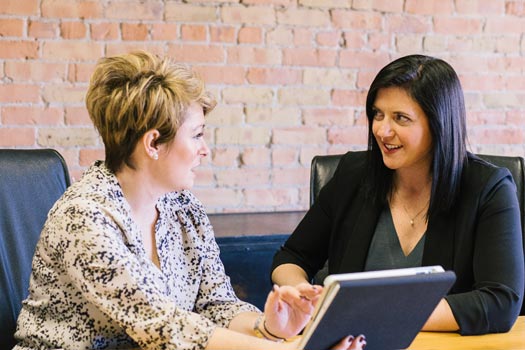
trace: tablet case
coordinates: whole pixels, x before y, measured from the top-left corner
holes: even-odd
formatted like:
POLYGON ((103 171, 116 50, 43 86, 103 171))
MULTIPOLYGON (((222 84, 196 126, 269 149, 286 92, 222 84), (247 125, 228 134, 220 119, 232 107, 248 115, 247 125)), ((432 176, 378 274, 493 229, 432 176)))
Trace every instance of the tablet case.
MULTIPOLYGON (((341 286, 315 329, 304 345, 305 338, 301 344, 308 350, 324 350, 329 349, 346 336, 351 334, 355 336, 362 334, 366 336, 367 343, 366 350, 381 350, 404 349, 409 346, 439 302, 446 294, 456 279, 454 272, 450 271, 435 273, 422 273, 413 275, 350 280, 337 282, 341 286)), ((307 327, 305 335, 310 331, 307 327)))

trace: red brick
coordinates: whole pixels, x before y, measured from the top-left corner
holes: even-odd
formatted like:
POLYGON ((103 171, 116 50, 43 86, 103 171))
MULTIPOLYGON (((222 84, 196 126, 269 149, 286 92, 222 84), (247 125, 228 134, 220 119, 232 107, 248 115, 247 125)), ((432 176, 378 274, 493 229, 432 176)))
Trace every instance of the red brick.
POLYGON ((24 26, 25 24, 23 20, 19 19, 9 18, 0 19, 0 37, 5 37, 16 36, 21 37, 23 34, 24 26))
POLYGON ((524 17, 525 15, 525 2, 522 1, 524 0, 518 0, 516 1, 506 1, 505 8, 505 10, 506 14, 520 17, 524 17))
POLYGON ((312 45, 314 35, 312 30, 305 28, 295 28, 293 31, 293 43, 295 47, 302 46, 311 47, 312 45))
POLYGON ((198 65, 193 68, 204 80, 208 84, 231 84, 236 85, 241 84, 245 82, 245 74, 246 76, 245 68, 236 66, 206 66, 198 65))
POLYGON ((343 90, 339 90, 335 89, 332 94, 332 101, 334 105, 339 106, 349 106, 360 107, 365 106, 366 100, 367 91, 343 90))
POLYGON ((82 166, 89 166, 97 160, 104 160, 105 158, 105 153, 104 149, 81 149, 79 152, 79 165, 82 166))
POLYGON ((435 17, 434 20, 434 30, 436 33, 445 34, 455 35, 456 33, 460 32, 464 35, 480 34, 483 30, 483 24, 485 20, 480 18, 480 19, 469 18, 435 17))
POLYGON ((337 57, 337 51, 329 49, 313 49, 300 48, 296 49, 283 49, 283 64, 288 65, 311 66, 331 66, 335 65, 337 57))
POLYGON ((148 37, 148 26, 143 23, 122 23, 122 39, 130 41, 145 41, 148 37))
POLYGON ((18 147, 22 146, 27 147, 35 145, 35 128, 15 127, 4 127, 0 129, 0 147, 18 147))
POLYGON ((372 70, 377 72, 385 65, 390 62, 390 58, 387 53, 373 52, 356 52, 348 50, 340 51, 340 56, 339 61, 341 67, 347 67, 354 68, 362 70, 372 70))
POLYGON ((486 127, 470 128, 469 133, 469 140, 474 143, 481 144, 521 144, 525 143, 525 134, 521 128, 502 126, 498 127, 486 127))
POLYGON ((79 126, 77 125, 88 126, 92 126, 92 122, 87 111, 86 107, 70 107, 66 107, 65 112, 65 125, 72 125, 79 126))
POLYGON ((228 26, 213 26, 209 28, 210 32, 210 41, 213 42, 219 42, 234 43, 236 40, 236 31, 234 27, 228 26))
POLYGON ((28 36, 35 38, 56 38, 58 35, 58 27, 57 23, 50 22, 34 21, 30 21, 28 25, 28 36))
POLYGON ((95 67, 95 63, 69 63, 68 77, 68 81, 73 82, 83 82, 88 83, 93 72, 95 67))
POLYGON ((273 148, 272 153, 272 162, 274 166, 290 166, 298 164, 298 150, 295 148, 287 147, 285 148, 273 148))
POLYGON ((229 211, 236 207, 240 206, 242 203, 242 195, 241 190, 236 189, 222 188, 197 188, 192 189, 192 191, 203 204, 207 211, 211 211, 215 208, 221 209, 222 208, 229 208, 229 211))
POLYGON ((96 60, 102 56, 104 47, 102 44, 90 41, 84 41, 78 40, 72 41, 47 41, 43 43, 42 57, 45 59, 50 59, 55 60, 58 58, 62 60, 96 60))
POLYGON ((60 25, 61 36, 65 39, 79 39, 86 38, 87 30, 86 24, 82 22, 62 22, 60 25))
POLYGON ((509 111, 505 113, 507 122, 509 124, 519 126, 523 128, 524 126, 525 128, 525 111, 521 110, 512 110, 514 111, 509 111))
POLYGON ((286 168, 284 169, 274 169, 273 172, 272 181, 274 185, 293 185, 295 188, 298 184, 302 184, 304 186, 309 183, 310 173, 310 168, 286 168))
POLYGON ((351 10, 336 10, 338 9, 332 11, 332 24, 337 28, 344 28, 354 30, 369 30, 373 31, 382 30, 382 15, 378 13, 368 12, 359 12, 351 10))
POLYGON ((16 58, 21 59, 34 58, 38 57, 38 50, 39 44, 34 41, 16 41, 7 40, 3 41, 0 41, 0 59, 7 59, 16 58))
POLYGON ((243 5, 244 4, 265 5, 277 5, 286 6, 295 3, 295 0, 242 0, 243 5))
POLYGON ((337 144, 360 145, 366 145, 368 138, 368 128, 364 127, 351 127, 349 128, 333 128, 328 131, 328 142, 331 144, 337 144))
POLYGON ((510 34, 522 33, 525 32, 525 17, 514 18, 509 16, 504 17, 496 17, 490 18, 490 17, 486 20, 486 24, 484 30, 487 33, 510 34))
POLYGON ((60 18, 75 18, 79 19, 92 18, 104 18, 104 11, 102 3, 96 0, 77 0, 73 1, 69 0, 42 0, 41 8, 43 17, 60 18))
POLYGON ((212 162, 215 167, 228 167, 237 166, 238 162, 239 155, 239 151, 237 148, 229 147, 219 147, 212 150, 212 162))
POLYGON ((40 0, 2 0, 2 6, 0 6, 0 14, 5 14, 26 15, 38 15, 39 4, 40 0))
POLYGON ((240 6, 230 6, 228 7, 221 7, 220 11, 220 15, 222 22, 227 24, 231 23, 242 24, 250 24, 271 25, 275 25, 275 12, 273 8, 268 6, 252 6, 248 7, 240 6))
POLYGON ((261 28, 257 27, 243 27, 239 29, 238 37, 238 41, 239 43, 258 44, 262 43, 263 37, 261 28))
POLYGON ((301 82, 302 75, 302 71, 296 69, 278 68, 250 68, 248 71, 247 78, 248 82, 253 84, 274 85, 278 85, 297 84, 301 82))
POLYGON ((144 50, 157 55, 166 55, 165 48, 164 44, 148 40, 146 41, 140 41, 134 42, 128 41, 122 42, 118 41, 116 42, 106 43, 105 55, 110 56, 127 53, 137 50, 144 50))
POLYGON ((281 50, 272 48, 264 48, 252 47, 240 46, 238 47, 232 47, 227 49, 227 62, 230 64, 240 64, 263 65, 276 65, 281 64, 281 57, 282 55, 281 50))
POLYGON ((456 6, 456 12, 461 15, 467 14, 468 15, 474 14, 475 15, 483 14, 486 15, 503 15, 505 12, 505 0, 456 0, 455 4, 456 6))
POLYGON ((312 145, 320 144, 326 141, 326 134, 325 130, 317 127, 298 127, 294 128, 274 128, 273 133, 273 144, 289 145, 293 144, 300 145, 312 145))
POLYGON ((454 12, 454 1, 430 1, 410 0, 406 0, 405 11, 410 14, 425 15, 432 15, 434 16, 439 15, 450 14, 454 12))
POLYGON ((289 7, 282 9, 277 10, 277 19, 279 24, 301 26, 307 26, 308 28, 317 27, 327 27, 330 23, 330 14, 328 10, 324 9, 296 8, 294 7, 289 7))
POLYGON ((349 31, 344 31, 342 37, 342 45, 341 45, 343 48, 360 50, 368 45, 367 40, 367 39, 370 35, 371 34, 366 34, 362 32, 353 31, 347 32, 349 31))
POLYGON ((343 36, 341 32, 342 31, 335 30, 331 30, 333 31, 318 32, 316 35, 316 43, 320 46, 337 47, 338 45, 339 47, 342 42, 343 36))
POLYGON ((259 168, 269 168, 271 164, 270 161, 270 150, 267 148, 250 148, 248 147, 243 150, 241 154, 240 160, 242 165, 245 166, 259 168))
POLYGON ((152 23, 151 26, 151 36, 153 40, 174 40, 178 39, 178 25, 175 23, 152 23))
POLYGON ((212 45, 174 44, 168 46, 168 55, 172 57, 181 62, 212 62, 217 63, 224 62, 225 54, 221 46, 212 45))
POLYGON ((181 39, 187 41, 206 41, 207 37, 207 27, 203 25, 187 25, 183 24, 181 27, 181 39))
MULTIPOLYGON (((415 16, 405 15, 393 15, 388 17, 385 23, 386 32, 395 33, 400 35, 400 33, 411 34, 418 34, 416 33, 426 34, 432 31, 432 21, 426 17, 415 16)), ((437 21, 437 16, 433 21, 437 21)), ((457 27, 456 30, 460 30, 457 27)))
POLYGON ((61 108, 51 107, 21 106, 11 106, 2 108, 2 123, 6 125, 55 125, 62 124, 63 120, 63 112, 61 108))
POLYGON ((239 187, 244 188, 248 186, 253 186, 253 184, 265 184, 269 183, 270 179, 270 170, 239 168, 241 169, 235 169, 217 170, 215 175, 217 180, 217 185, 220 187, 239 187))
POLYGON ((165 13, 165 20, 170 21, 175 21, 183 23, 188 22, 196 22, 217 23, 218 21, 216 7, 214 6, 198 6, 186 4, 181 4, 173 2, 166 2, 164 11, 165 13))
POLYGON ((245 189, 243 193, 244 193, 245 197, 245 203, 247 206, 251 206, 255 208, 265 208, 278 206, 281 211, 283 207, 288 206, 292 203, 296 203, 298 199, 298 190, 291 188, 272 188, 268 189, 245 189))
POLYGON ((29 61, 6 61, 5 66, 5 74, 14 81, 24 81, 45 82, 60 81, 64 80, 66 75, 67 65, 63 63, 49 63, 36 60, 29 61))
POLYGON ((23 102, 31 102, 35 103, 40 101, 40 87, 36 85, 20 84, 8 84, 6 85, 0 85, 0 102, 18 103, 23 102))
POLYGON ((45 103, 73 104, 79 105, 84 103, 86 90, 86 86, 71 86, 71 84, 61 83, 55 84, 47 84, 43 86, 41 96, 45 103))
POLYGON ((157 0, 146 1, 136 0, 109 2, 105 9, 105 18, 115 19, 134 20, 146 21, 149 20, 161 20, 163 16, 163 1, 157 0))
POLYGON ((96 40, 117 40, 120 36, 119 23, 111 23, 105 22, 107 23, 90 23, 90 33, 91 39, 96 40))
POLYGON ((305 125, 310 126, 334 126, 332 125, 341 126, 346 126, 353 125, 354 121, 353 116, 353 109, 349 108, 338 109, 334 108, 313 108, 311 109, 305 109, 303 113, 303 117, 305 125))

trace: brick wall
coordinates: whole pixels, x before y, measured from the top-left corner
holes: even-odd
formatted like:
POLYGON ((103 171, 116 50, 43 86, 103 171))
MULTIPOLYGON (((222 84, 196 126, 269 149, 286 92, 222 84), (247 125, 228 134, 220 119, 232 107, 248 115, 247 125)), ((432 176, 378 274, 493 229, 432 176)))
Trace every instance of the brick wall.
POLYGON ((211 212, 274 211, 306 209, 308 201, 309 164, 313 155, 342 152, 366 147, 366 121, 363 108, 367 87, 379 69, 394 58, 411 53, 423 53, 443 58, 453 65, 461 77, 468 107, 468 133, 471 150, 475 152, 525 156, 525 2, 521 0, 189 0, 182 1, 136 0, 0 0, 0 148, 56 148, 64 155, 75 179, 94 160, 103 157, 102 145, 89 120, 83 102, 90 74, 97 58, 139 48, 174 57, 193 66, 206 80, 220 104, 207 120, 207 138, 213 152, 200 171, 195 191, 211 212))

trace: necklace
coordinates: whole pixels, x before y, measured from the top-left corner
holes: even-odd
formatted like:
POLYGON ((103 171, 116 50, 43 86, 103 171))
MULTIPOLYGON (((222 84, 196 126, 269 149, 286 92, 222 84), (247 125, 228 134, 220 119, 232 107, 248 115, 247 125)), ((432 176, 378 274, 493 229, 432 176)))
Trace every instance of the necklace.
POLYGON ((419 216, 425 209, 429 203, 428 201, 423 207, 415 216, 411 217, 407 209, 405 204, 403 204, 403 208, 409 219, 409 224, 410 222, 411 227, 414 227, 414 220, 419 217, 419 216))

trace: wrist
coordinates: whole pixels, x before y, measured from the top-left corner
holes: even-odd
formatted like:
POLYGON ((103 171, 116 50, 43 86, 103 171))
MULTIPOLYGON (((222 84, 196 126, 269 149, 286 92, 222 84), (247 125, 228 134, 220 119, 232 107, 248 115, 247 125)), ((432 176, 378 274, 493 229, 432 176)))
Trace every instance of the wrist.
POLYGON ((287 340, 276 335, 271 333, 266 326, 266 319, 264 315, 265 314, 260 314, 257 318, 254 325, 253 330, 256 336, 260 338, 261 338, 275 342, 282 342, 287 340))

